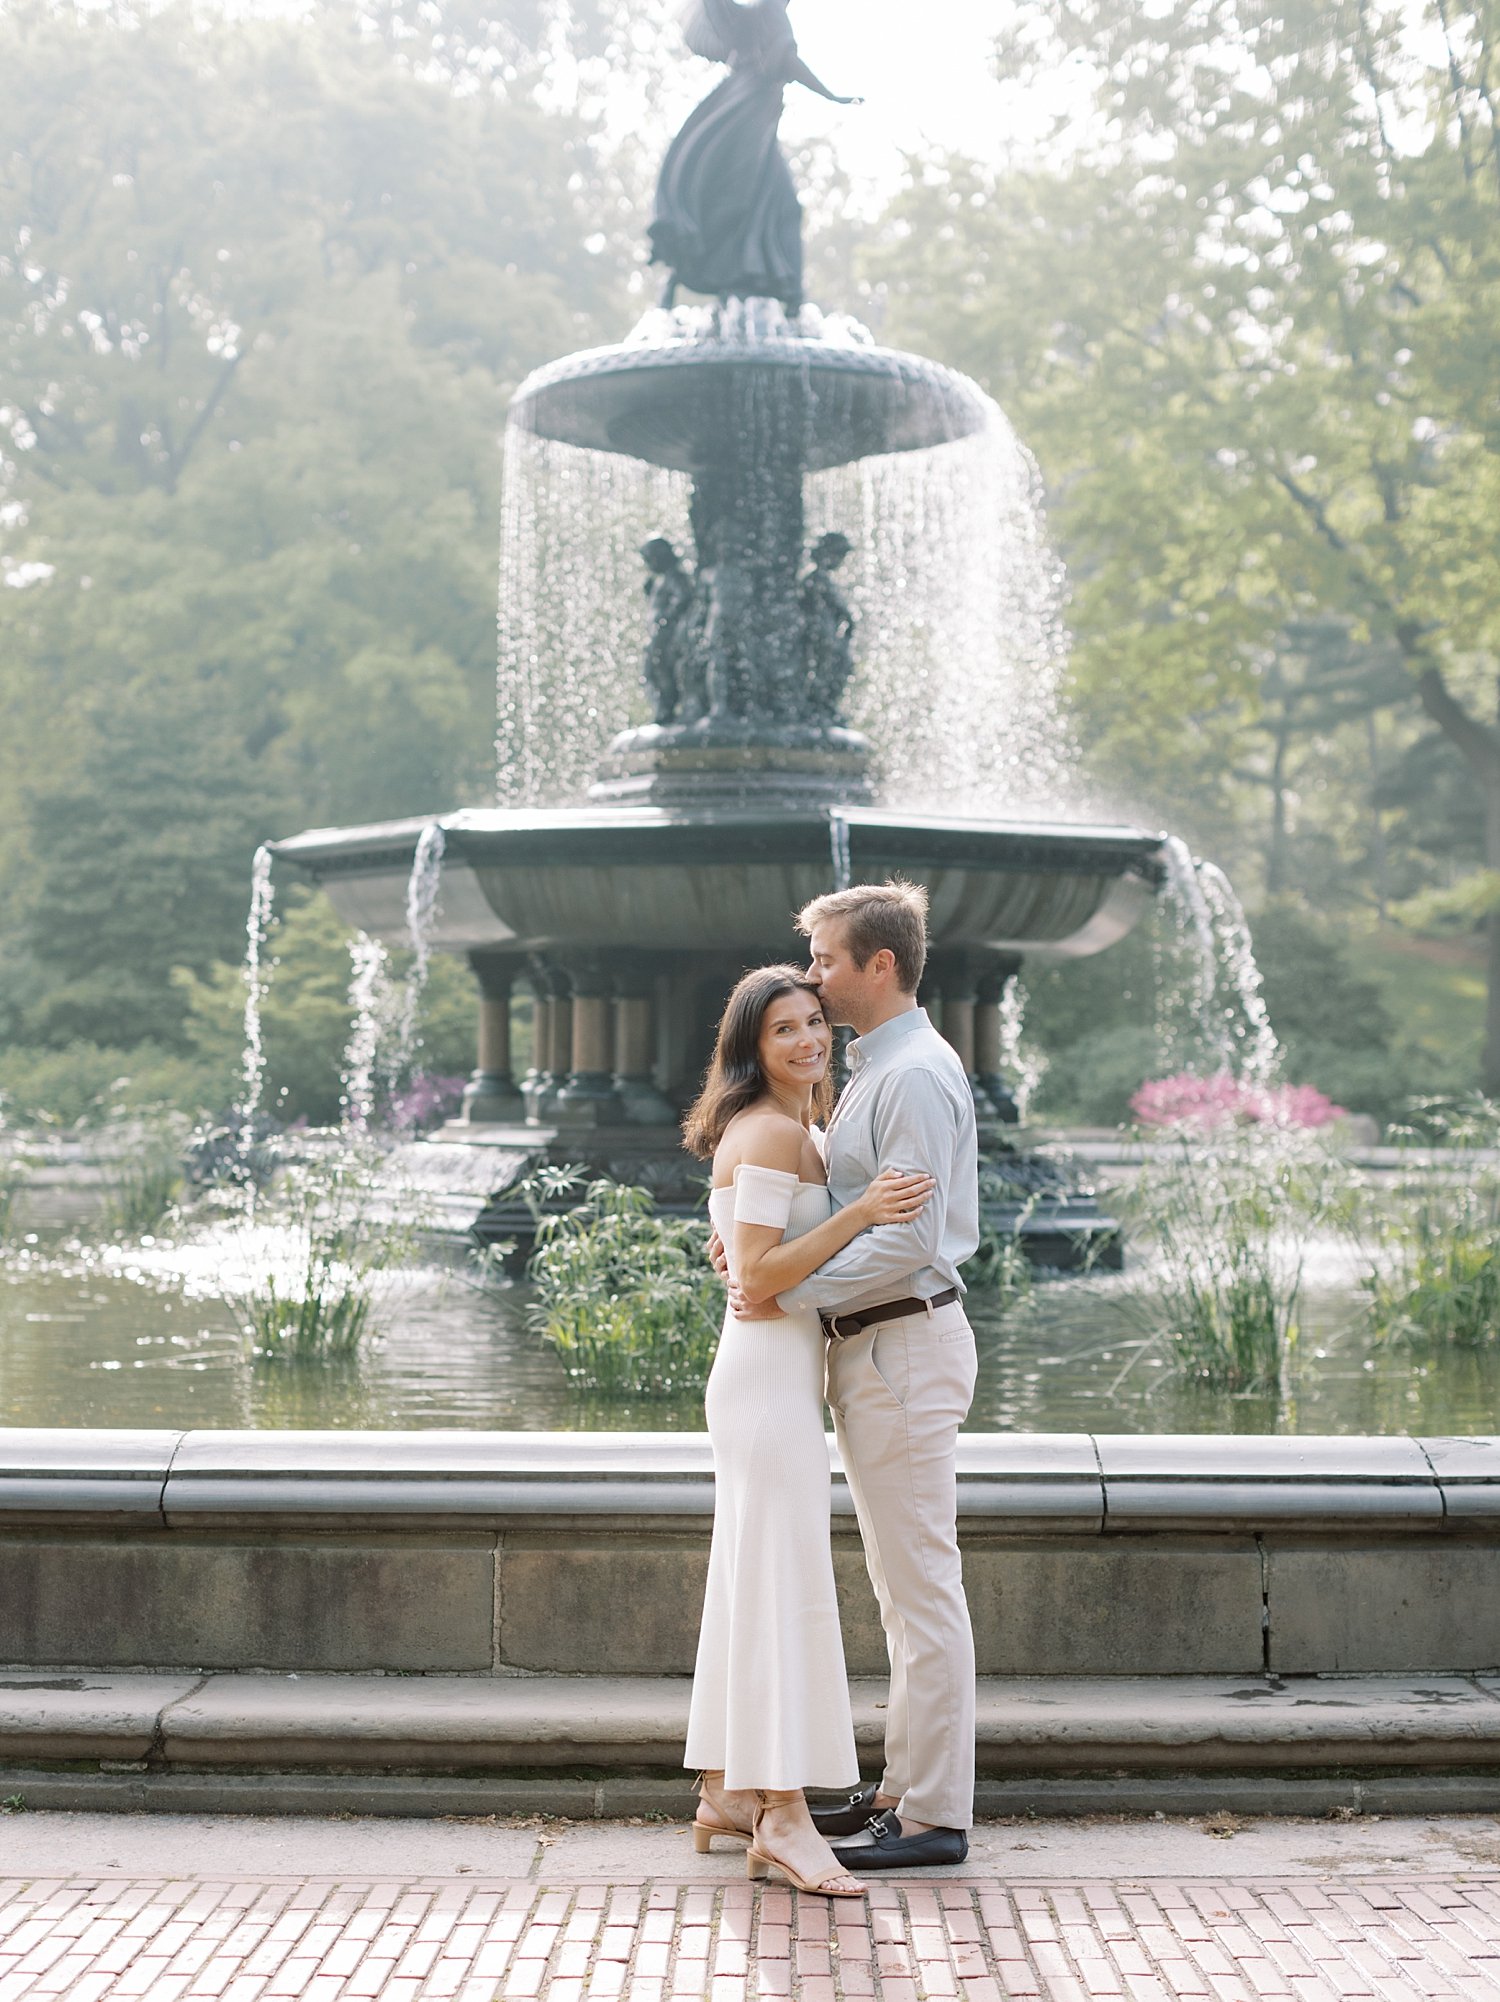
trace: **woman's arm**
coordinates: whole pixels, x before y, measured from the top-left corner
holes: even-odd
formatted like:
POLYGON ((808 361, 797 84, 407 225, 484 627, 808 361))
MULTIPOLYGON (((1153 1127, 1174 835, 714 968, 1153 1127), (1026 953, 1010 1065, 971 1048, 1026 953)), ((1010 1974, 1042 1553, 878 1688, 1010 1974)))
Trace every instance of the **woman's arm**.
POLYGON ((803 85, 830 102, 842 105, 854 105, 864 102, 859 96, 838 96, 816 76, 798 55, 790 65, 787 75, 789 80, 803 85))
MULTIPOLYGON (((734 1263, 737 1282, 748 1303, 758 1304, 799 1283, 866 1229, 879 1224, 910 1220, 921 1212, 936 1185, 930 1177, 888 1171, 871 1184, 862 1195, 805 1234, 788 1239, 778 1227, 736 1220, 734 1226, 734 1263)), ((795 1174, 778 1160, 752 1163, 795 1174)))

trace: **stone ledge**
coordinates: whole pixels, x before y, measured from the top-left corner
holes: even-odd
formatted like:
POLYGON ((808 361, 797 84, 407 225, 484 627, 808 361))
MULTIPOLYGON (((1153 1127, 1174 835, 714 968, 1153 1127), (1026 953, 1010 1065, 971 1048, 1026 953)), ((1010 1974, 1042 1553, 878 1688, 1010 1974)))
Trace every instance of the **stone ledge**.
MULTIPOLYGON (((607 1773, 670 1776, 681 1760, 689 1694, 687 1678, 538 1676, 505 1678, 216 1675, 194 1678, 59 1671, 0 1673, 0 1780, 21 1767, 137 1764, 141 1772, 352 1773, 547 1776, 549 1784, 591 1784, 607 1773)), ((978 1765, 988 1782, 1046 1776, 1199 1773, 1339 1773, 1412 1769, 1495 1774, 1500 1798, 1500 1685, 1459 1676, 1423 1677, 1312 1677, 981 1678, 978 1687, 978 1765)), ((884 1685, 874 1680, 853 1683, 857 1737, 865 1764, 877 1763, 883 1722, 884 1685)))
MULTIPOLYGON (((516 1519, 566 1521, 606 1516, 665 1517, 707 1525, 714 1502, 710 1451, 704 1435, 439 1432, 144 1432, 15 1429, 0 1431, 0 1519, 23 1525, 128 1516, 137 1525, 206 1530, 237 1521, 290 1526, 484 1524, 516 1519)), ((1500 1438, 1204 1438, 1188 1435, 964 1434, 959 1447, 959 1518, 977 1527, 1031 1535, 1288 1530, 1451 1530, 1483 1535, 1500 1519, 1500 1438)), ((830 1438, 835 1513, 853 1512, 830 1438)))
MULTIPOLYGON (((693 1805, 683 1776, 619 1775, 595 1781, 553 1775, 541 1777, 296 1773, 79 1772, 18 1768, 5 1770, 5 1785, 31 1808, 42 1811, 418 1818, 435 1817, 553 1816, 589 1822, 639 1815, 681 1824, 684 1845, 693 1805)), ((974 1800, 979 1820, 1152 1815, 1361 1816, 1494 1814, 1500 1806, 1500 1778, 1487 1771, 1363 1771, 1341 1773, 1201 1773, 1041 1775, 1024 1779, 979 1779, 974 1800)))

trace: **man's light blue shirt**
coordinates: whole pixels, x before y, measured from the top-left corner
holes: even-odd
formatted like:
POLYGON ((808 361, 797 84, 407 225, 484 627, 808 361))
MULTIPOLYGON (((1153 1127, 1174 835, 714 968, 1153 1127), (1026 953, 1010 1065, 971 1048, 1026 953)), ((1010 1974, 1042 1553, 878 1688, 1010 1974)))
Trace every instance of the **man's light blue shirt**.
POLYGON ((977 1134, 972 1092, 960 1058, 919 1007, 889 1019, 849 1045, 850 1076, 828 1127, 824 1148, 834 1208, 843 1208, 887 1168, 930 1174, 938 1186, 917 1220, 867 1229, 805 1280, 777 1297, 785 1310, 853 1310, 908 1296, 928 1298, 953 1286, 963 1290, 958 1268, 976 1251, 979 1239, 977 1134))

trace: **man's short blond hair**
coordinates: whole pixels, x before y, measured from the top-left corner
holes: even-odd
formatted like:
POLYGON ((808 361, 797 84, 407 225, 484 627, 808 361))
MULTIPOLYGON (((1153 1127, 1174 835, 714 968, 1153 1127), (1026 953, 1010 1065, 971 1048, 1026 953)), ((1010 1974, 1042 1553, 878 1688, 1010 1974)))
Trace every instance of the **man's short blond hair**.
POLYGON ((856 965, 862 969, 876 952, 886 948, 894 954, 896 979, 903 993, 914 994, 919 987, 927 955, 928 894, 924 887, 897 878, 880 885, 857 885, 812 899, 796 916, 797 930, 810 937, 816 926, 832 921, 842 924, 845 943, 856 965))

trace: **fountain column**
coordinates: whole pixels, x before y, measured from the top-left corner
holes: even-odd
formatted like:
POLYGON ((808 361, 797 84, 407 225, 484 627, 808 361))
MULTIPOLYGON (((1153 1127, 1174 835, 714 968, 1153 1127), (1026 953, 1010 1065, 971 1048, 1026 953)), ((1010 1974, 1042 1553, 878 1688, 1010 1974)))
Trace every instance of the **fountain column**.
POLYGON ((677 1115, 657 1085, 655 1075, 656 1010, 655 991, 658 961, 648 953, 629 952, 612 955, 615 995, 614 1008, 615 1091, 627 1123, 634 1125, 662 1126, 675 1124, 677 1115))
POLYGON ((976 1016, 979 969, 970 953, 959 951, 932 955, 931 978, 939 993, 941 1002, 940 1031, 959 1056, 967 1073, 978 1119, 993 1119, 998 1115, 976 1070, 976 1016))
POLYGON ((995 957, 978 978, 974 1027, 976 1073, 1002 1124, 1019 1124, 1019 1108, 1003 1074, 1002 1006, 1006 990, 1020 972, 1022 961, 1020 955, 1006 954, 995 957))
POLYGON ((480 988, 477 1065, 464 1090, 460 1118, 464 1124, 514 1123, 526 1117, 526 1103, 513 1075, 510 1026, 511 995, 518 968, 516 957, 477 951, 469 954, 470 964, 480 988))
POLYGON ((528 977, 534 997, 533 1065, 522 1086, 530 1123, 546 1123, 554 1113, 556 1097, 567 1079, 571 1044, 571 1007, 566 976, 560 968, 540 954, 528 958, 528 977))
POLYGON ((570 1065, 566 1081, 556 1095, 553 1114, 561 1124, 590 1126, 619 1123, 623 1110, 614 1085, 615 1043, 613 977, 608 953, 584 951, 569 953, 565 969, 571 984, 570 1065))

